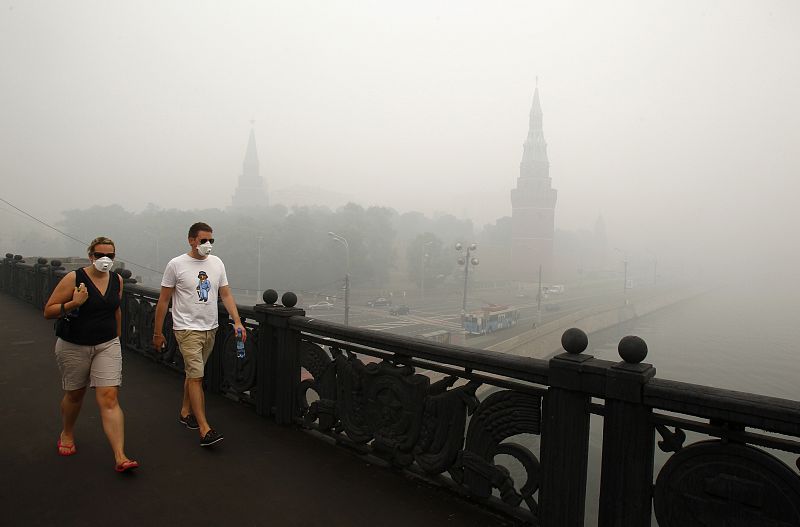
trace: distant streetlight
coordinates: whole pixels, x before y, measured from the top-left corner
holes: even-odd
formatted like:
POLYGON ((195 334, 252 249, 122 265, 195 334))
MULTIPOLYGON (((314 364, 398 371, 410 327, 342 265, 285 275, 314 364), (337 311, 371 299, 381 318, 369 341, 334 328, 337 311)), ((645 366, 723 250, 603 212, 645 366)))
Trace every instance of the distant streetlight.
MULTIPOLYGON (((470 264, 476 267, 479 263, 479 259, 472 257, 470 257, 470 253, 477 250, 477 244, 472 243, 467 247, 465 256, 459 256, 457 261, 459 265, 464 265, 464 286, 462 306, 462 314, 466 314, 467 292, 468 278, 469 268, 470 264)), ((454 248, 461 253, 464 247, 461 243, 457 243, 454 248)))
POLYGON ((345 325, 349 325, 349 304, 350 282, 350 260, 349 245, 346 239, 342 236, 333 232, 326 233, 335 240, 343 244, 346 250, 346 264, 345 287, 345 308, 344 321, 345 325))
POLYGON ((261 284, 262 264, 261 253, 263 236, 258 236, 258 265, 257 288, 257 298, 256 302, 259 302, 261 298, 261 294, 262 282, 261 284))
MULTIPOLYGON (((161 274, 162 272, 159 265, 160 259, 159 242, 159 238, 158 234, 148 230, 144 230, 145 234, 149 235, 154 241, 155 259, 152 271, 161 274)), ((160 283, 160 278, 156 281, 160 283)))
POLYGON ((614 247, 614 251, 615 250, 619 252, 623 255, 624 271, 624 283, 623 292, 625 296, 627 296, 628 282, 627 276, 628 272, 628 260, 627 253, 618 248, 614 247))
POLYGON ((646 251, 653 257, 653 284, 656 285, 657 283, 657 258, 656 254, 649 250, 646 251))
POLYGON ((420 286, 421 294, 421 298, 424 298, 425 290, 425 268, 426 258, 428 255, 425 250, 427 246, 431 245, 434 242, 429 241, 424 243, 422 247, 421 266, 421 288, 420 286))

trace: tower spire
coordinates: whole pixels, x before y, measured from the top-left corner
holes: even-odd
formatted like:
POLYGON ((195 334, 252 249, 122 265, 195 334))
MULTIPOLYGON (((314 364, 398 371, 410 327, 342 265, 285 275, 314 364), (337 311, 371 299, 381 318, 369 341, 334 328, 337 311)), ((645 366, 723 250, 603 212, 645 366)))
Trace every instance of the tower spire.
POLYGON ((259 168, 259 162, 255 139, 254 128, 251 127, 249 138, 244 161, 244 172, 248 173, 248 165, 253 168, 255 173, 258 174, 259 168))
POLYGON ((237 208, 246 207, 264 207, 268 206, 268 199, 265 190, 264 180, 260 174, 260 166, 255 138, 254 125, 255 120, 250 120, 251 127, 250 131, 241 173, 235 193, 232 198, 232 205, 237 208))
POLYGON ((534 94, 529 116, 529 131, 523 146, 523 153, 517 187, 511 190, 512 214, 512 276, 516 281, 535 283, 540 267, 548 280, 553 278, 553 265, 554 211, 558 192, 551 185, 547 147, 543 132, 543 123, 537 76, 534 94))
POLYGON ((529 129, 527 138, 523 146, 524 149, 522 161, 520 165, 520 177, 549 177, 549 162, 547 154, 547 146, 543 132, 543 115, 540 100, 538 86, 536 86, 529 116, 529 129))

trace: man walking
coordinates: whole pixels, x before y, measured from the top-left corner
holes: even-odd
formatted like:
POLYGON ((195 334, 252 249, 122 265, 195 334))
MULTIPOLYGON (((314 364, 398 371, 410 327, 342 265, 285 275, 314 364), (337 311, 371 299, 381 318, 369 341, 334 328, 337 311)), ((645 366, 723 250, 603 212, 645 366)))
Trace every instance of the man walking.
POLYGON ((170 299, 172 304, 173 332, 184 360, 186 376, 182 404, 178 420, 189 429, 199 429, 202 447, 210 446, 223 440, 223 435, 215 430, 208 424, 205 413, 205 401, 202 383, 205 365, 212 351, 219 323, 217 301, 221 300, 234 323, 234 331, 240 331, 246 341, 246 333, 240 319, 234 298, 229 287, 224 264, 220 258, 211 254, 214 241, 212 228, 206 223, 198 222, 191 226, 188 234, 189 252, 173 258, 167 265, 162 279, 160 294, 155 313, 153 345, 158 351, 163 351, 166 340, 162 330, 170 299))

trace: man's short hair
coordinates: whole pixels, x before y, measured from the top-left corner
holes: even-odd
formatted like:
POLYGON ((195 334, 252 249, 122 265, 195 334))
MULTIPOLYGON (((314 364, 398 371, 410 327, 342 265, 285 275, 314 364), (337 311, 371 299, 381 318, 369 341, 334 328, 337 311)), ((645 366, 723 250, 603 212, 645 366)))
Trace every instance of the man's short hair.
POLYGON ((197 236, 200 231, 213 232, 213 229, 207 223, 201 222, 194 223, 189 229, 188 236, 190 238, 198 237, 197 236))

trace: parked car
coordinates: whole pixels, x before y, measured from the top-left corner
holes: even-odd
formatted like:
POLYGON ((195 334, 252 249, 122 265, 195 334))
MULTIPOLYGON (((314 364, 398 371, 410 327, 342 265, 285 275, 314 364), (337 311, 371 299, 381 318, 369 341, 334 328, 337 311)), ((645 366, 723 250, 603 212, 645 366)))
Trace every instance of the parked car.
POLYGON ((410 310, 408 306, 404 305, 400 305, 392 308, 389 311, 390 315, 405 315, 409 314, 410 310))
POLYGON ((381 307, 390 306, 392 301, 388 299, 383 297, 380 297, 368 302, 366 306, 373 307, 381 307))
POLYGON ((314 304, 309 305, 307 309, 310 310, 329 310, 334 308, 334 304, 330 302, 326 301, 321 301, 314 304))

